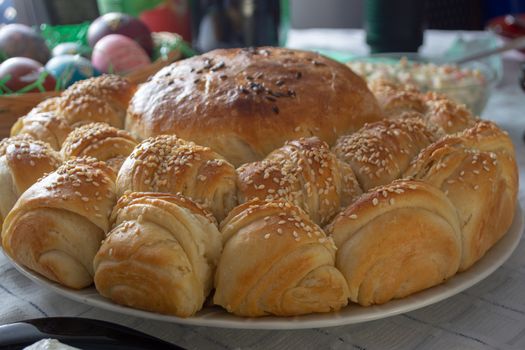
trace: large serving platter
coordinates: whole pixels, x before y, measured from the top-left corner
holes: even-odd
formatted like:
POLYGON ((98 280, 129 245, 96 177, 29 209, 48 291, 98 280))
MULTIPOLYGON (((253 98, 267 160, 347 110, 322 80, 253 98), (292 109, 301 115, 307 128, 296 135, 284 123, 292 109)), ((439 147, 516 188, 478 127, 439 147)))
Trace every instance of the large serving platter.
POLYGON ((50 281, 9 259, 15 268, 34 282, 63 296, 81 303, 119 313, 147 319, 158 320, 180 324, 227 328, 258 329, 299 329, 338 326, 342 325, 353 324, 379 319, 412 311, 441 301, 461 292, 484 279, 492 273, 508 259, 519 243, 524 227, 523 211, 518 204, 512 225, 506 234, 484 257, 468 270, 456 275, 446 282, 442 284, 399 300, 395 300, 380 306, 363 307, 352 304, 338 312, 291 317, 278 317, 244 318, 230 314, 218 307, 206 307, 194 316, 189 318, 182 318, 138 310, 118 305, 99 295, 93 286, 79 291, 70 289, 50 281))

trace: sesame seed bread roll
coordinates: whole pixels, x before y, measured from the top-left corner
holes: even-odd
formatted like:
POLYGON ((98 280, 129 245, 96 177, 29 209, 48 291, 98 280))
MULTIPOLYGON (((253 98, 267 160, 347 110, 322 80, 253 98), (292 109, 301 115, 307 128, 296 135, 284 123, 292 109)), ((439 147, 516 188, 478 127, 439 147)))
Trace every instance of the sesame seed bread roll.
POLYGON ((221 224, 221 232, 224 246, 215 277, 215 288, 214 303, 237 315, 253 317, 266 315, 291 316, 311 313, 337 311, 348 303, 348 291, 346 283, 340 272, 334 267, 335 247, 331 238, 327 237, 321 229, 311 221, 304 211, 286 201, 274 201, 268 202, 254 200, 235 207, 221 224))
POLYGON ((149 192, 180 193, 203 205, 210 210, 220 222, 237 203, 236 174, 234 167, 221 156, 209 148, 197 145, 179 138, 174 135, 163 135, 147 139, 140 143, 125 161, 118 174, 117 181, 117 191, 120 197, 127 191, 136 192, 149 192))
POLYGON ((430 128, 419 118, 408 118, 397 120, 384 120, 366 125, 356 133, 340 137, 333 149, 337 157, 350 165, 361 187, 365 191, 377 186, 387 184, 400 177, 408 167, 412 159, 418 154, 420 150, 427 146, 437 139, 438 135, 434 130, 430 128))
POLYGON ((105 122, 112 126, 120 129, 124 129, 124 120, 129 102, 137 87, 125 78, 115 75, 103 75, 101 76, 87 79, 79 81, 72 85, 63 92, 57 103, 56 111, 66 119, 68 123, 74 127, 91 122, 105 122))
POLYGON ((421 92, 411 85, 399 84, 380 79, 369 81, 368 86, 378 101, 386 118, 395 119, 418 116, 427 122, 442 129, 445 133, 450 134, 460 131, 473 126, 476 120, 466 106, 455 102, 444 96, 434 92, 421 92))
POLYGON ((462 234, 463 254, 459 271, 466 270, 478 260, 506 233, 512 222, 515 211, 518 188, 518 174, 513 144, 508 135, 491 122, 483 121, 477 123, 474 127, 456 135, 446 137, 423 150, 405 174, 406 177, 423 180, 441 189, 456 207, 459 214, 462 234))
POLYGON ((56 113, 59 105, 60 100, 60 96, 55 96, 57 97, 51 97, 44 100, 37 104, 28 114, 35 114, 43 112, 52 112, 56 113))
POLYGON ((158 72, 147 82, 140 86, 130 103, 126 119, 126 128, 138 139, 164 134, 175 134, 182 138, 213 149, 237 167, 244 163, 260 160, 287 141, 303 137, 316 136, 332 145, 338 136, 358 130, 365 123, 379 120, 382 116, 379 106, 363 80, 344 65, 317 53, 273 47, 243 49, 220 49, 174 63, 158 72))
POLYGON ((310 137, 288 142, 282 147, 269 154, 264 160, 245 164, 237 169, 238 175, 239 198, 241 202, 256 198, 268 201, 279 199, 284 199, 302 208, 314 222, 320 225, 327 224, 332 217, 343 207, 351 203, 362 192, 350 166, 339 160, 330 150, 328 144, 316 137, 310 137))
POLYGON ((401 298, 441 283, 457 272, 461 258, 461 233, 457 213, 454 206, 440 190, 423 182, 397 180, 390 184, 378 187, 365 194, 339 214, 327 228, 327 232, 332 236, 337 247, 336 266, 343 274, 348 284, 350 300, 364 306, 385 303, 392 299, 401 298))
POLYGON ((72 129, 65 119, 61 117, 54 112, 32 112, 27 115, 19 118, 11 128, 11 136, 25 134, 29 135, 35 139, 47 142, 55 150, 60 150, 62 144, 72 129))
POLYGON ((127 132, 113 127, 105 123, 91 123, 80 126, 70 133, 62 146, 61 152, 63 159, 69 159, 73 157, 89 156, 105 162, 114 170, 118 172, 122 164, 127 157, 133 150, 137 143, 133 137, 127 132))
POLYGON ((89 286, 93 281, 93 259, 105 234, 109 229, 109 216, 116 200, 114 186, 114 172, 103 163, 91 158, 77 158, 62 165, 55 171, 41 179, 24 192, 6 218, 2 229, 2 239, 4 251, 18 263, 54 281, 71 288, 79 289, 89 286))
POLYGON ((191 316, 200 310, 213 285, 213 276, 222 248, 220 233, 214 218, 210 213, 194 202, 184 196, 159 193, 133 193, 120 198, 112 214, 113 229, 103 243, 94 260, 96 289, 104 296, 119 304, 155 312, 183 317, 191 316))
POLYGON ((46 143, 34 139, 28 135, 21 135, 3 139, 0 143, 0 228, 3 221, 17 200, 24 191, 32 185, 42 176, 47 173, 54 171, 62 162, 60 155, 56 152, 46 143))

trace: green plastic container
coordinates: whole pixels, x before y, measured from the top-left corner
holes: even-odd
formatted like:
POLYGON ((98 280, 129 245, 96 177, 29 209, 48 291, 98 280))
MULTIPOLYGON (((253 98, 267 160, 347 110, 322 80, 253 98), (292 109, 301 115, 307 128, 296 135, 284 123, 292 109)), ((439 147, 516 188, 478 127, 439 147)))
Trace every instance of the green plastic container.
POLYGON ((161 3, 162 3, 166 0, 97 0, 98 5, 100 14, 105 14, 111 12, 119 12, 128 14, 135 17, 139 16, 141 12, 155 7, 161 3))

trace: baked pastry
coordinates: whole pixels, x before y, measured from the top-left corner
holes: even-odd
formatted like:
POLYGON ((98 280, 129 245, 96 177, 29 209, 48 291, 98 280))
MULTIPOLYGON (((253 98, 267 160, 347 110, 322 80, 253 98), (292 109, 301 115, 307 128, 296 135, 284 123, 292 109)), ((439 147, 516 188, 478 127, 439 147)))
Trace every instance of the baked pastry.
POLYGON ((55 171, 41 179, 24 192, 5 219, 2 232, 3 250, 18 263, 54 281, 71 288, 79 289, 90 285, 93 281, 93 259, 109 227, 109 216, 116 199, 114 189, 114 172, 103 163, 91 158, 77 158, 62 165, 55 171))
POLYGON ((429 145, 439 137, 439 133, 429 127, 419 118, 406 118, 397 120, 384 120, 366 125, 356 133, 340 137, 333 149, 334 153, 342 160, 350 165, 361 187, 365 191, 377 186, 387 184, 400 177, 408 167, 412 159, 418 154, 420 150, 429 145))
POLYGON ((113 228, 103 243, 94 260, 96 288, 102 295, 111 299, 117 303, 145 310, 184 317, 190 316, 202 308, 203 304, 213 285, 213 275, 222 249, 220 233, 215 220, 211 214, 185 196, 157 193, 132 193, 121 198, 114 210, 112 216, 113 228))
POLYGON ((27 115, 19 118, 11 128, 11 136, 26 134, 31 136, 35 139, 47 142, 54 150, 60 150, 62 144, 72 129, 65 119, 61 117, 54 112, 32 112, 27 115))
POLYGON ((113 169, 117 172, 124 161, 133 150, 137 143, 131 135, 126 131, 117 129, 105 123, 91 123, 80 126, 70 133, 62 146, 61 152, 63 159, 69 159, 73 157, 87 156, 92 157, 105 162, 113 169))
POLYGON ((369 88, 373 92, 383 111, 385 117, 394 119, 418 116, 429 123, 439 127, 445 132, 449 134, 457 132, 473 126, 476 120, 465 105, 459 104, 442 95, 432 92, 423 93, 419 91, 411 85, 399 84, 384 80, 378 79, 369 82, 369 88))
POLYGON ((461 258, 461 231, 456 209, 444 194, 438 189, 424 182, 397 180, 390 184, 378 187, 365 194, 339 214, 327 228, 327 232, 332 236, 337 247, 336 267, 341 271, 348 283, 350 300, 364 306, 384 303, 395 298, 401 298, 424 289, 441 283, 457 272, 461 258))
POLYGON ((182 138, 211 148, 223 156, 236 167, 244 163, 260 160, 272 151, 282 146, 285 141, 315 135, 332 145, 338 136, 355 131, 368 122, 379 120, 382 114, 376 101, 363 80, 344 65, 316 53, 282 48, 263 47, 255 49, 221 49, 174 63, 158 72, 147 82, 140 86, 130 103, 126 120, 126 129, 139 139, 161 134, 175 134, 182 138))
POLYGON ((46 173, 53 171, 61 164, 61 156, 56 152, 47 144, 41 141, 36 140, 26 134, 4 139, 0 143, 0 228, 4 219, 22 193, 46 173))
POLYGON ((137 146, 130 156, 126 159, 119 172, 117 180, 117 191, 120 197, 125 191, 138 192, 149 192, 180 193, 191 198, 209 209, 219 221, 237 204, 236 187, 236 173, 234 167, 211 149, 181 139, 173 135, 162 135, 145 140, 137 146))
POLYGON ((105 122, 119 129, 123 129, 126 112, 129 102, 137 87, 125 78, 115 75, 102 75, 102 76, 91 78, 77 82, 62 92, 61 96, 57 103, 56 111, 68 121, 68 123, 74 127, 91 122, 105 122))
POLYGON ((264 160, 245 164, 237 169, 238 175, 239 198, 241 202, 256 198, 268 201, 279 199, 284 199, 293 203, 303 209, 316 224, 325 225, 339 211, 342 206, 347 206, 362 192, 350 166, 339 160, 330 150, 328 144, 315 137, 310 137, 288 142, 282 147, 269 154, 264 160))
POLYGON ((33 114, 45 112, 56 112, 57 111, 60 100, 60 96, 54 96, 56 97, 51 97, 44 100, 37 104, 28 114, 33 114))
POLYGON ((340 272, 334 267, 335 247, 331 238, 327 237, 321 229, 311 221, 301 209, 285 201, 277 201, 265 202, 258 199, 237 206, 221 224, 221 232, 224 246, 215 277, 215 288, 214 303, 237 315, 254 317, 268 315, 289 316, 338 310, 348 303, 348 291, 346 283, 340 272))
POLYGON ((463 252, 460 271, 466 270, 478 260, 506 233, 512 222, 515 211, 518 188, 518 175, 513 144, 508 135, 491 122, 481 121, 472 128, 453 136, 446 137, 423 150, 405 174, 405 177, 423 180, 441 189, 456 207, 459 214, 462 232, 463 252))

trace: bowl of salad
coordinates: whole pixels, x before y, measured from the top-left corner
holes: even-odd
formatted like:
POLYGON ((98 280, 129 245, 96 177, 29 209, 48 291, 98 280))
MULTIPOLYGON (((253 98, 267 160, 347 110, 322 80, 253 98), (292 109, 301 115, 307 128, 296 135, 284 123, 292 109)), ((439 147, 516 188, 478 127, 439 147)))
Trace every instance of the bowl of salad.
POLYGON ((492 90, 499 81, 499 76, 493 68, 483 62, 477 61, 470 62, 460 66, 442 62, 437 59, 427 58, 414 53, 386 53, 351 59, 347 64, 352 70, 367 81, 378 79, 384 79, 402 84, 409 84, 424 92, 433 91, 445 95, 456 102, 466 105, 474 115, 480 115, 486 105, 492 90))

